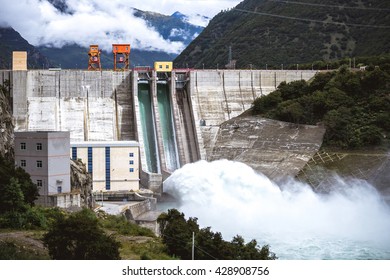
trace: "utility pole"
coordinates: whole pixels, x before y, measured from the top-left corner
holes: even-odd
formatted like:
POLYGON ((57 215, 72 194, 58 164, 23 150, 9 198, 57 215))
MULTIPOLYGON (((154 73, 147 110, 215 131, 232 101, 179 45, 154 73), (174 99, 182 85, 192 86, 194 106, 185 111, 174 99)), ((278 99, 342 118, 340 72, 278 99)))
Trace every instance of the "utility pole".
POLYGON ((228 64, 231 65, 232 59, 232 48, 230 44, 229 48, 228 59, 228 64))
POLYGON ((193 231, 192 240, 192 260, 194 260, 194 256, 195 244, 195 234, 193 231))

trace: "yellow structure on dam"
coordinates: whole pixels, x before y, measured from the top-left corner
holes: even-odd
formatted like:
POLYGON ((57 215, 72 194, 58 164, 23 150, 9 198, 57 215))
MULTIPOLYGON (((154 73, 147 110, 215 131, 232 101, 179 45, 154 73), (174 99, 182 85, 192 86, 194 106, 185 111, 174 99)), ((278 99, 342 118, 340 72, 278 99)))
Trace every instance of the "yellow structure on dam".
POLYGON ((157 72, 171 72, 173 68, 173 62, 158 62, 158 61, 154 63, 154 70, 157 72))

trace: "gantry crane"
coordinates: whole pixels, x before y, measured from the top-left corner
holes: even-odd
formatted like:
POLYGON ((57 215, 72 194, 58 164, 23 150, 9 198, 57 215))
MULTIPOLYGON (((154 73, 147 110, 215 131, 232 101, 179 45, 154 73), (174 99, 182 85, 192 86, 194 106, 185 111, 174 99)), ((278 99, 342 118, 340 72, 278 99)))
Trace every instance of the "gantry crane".
POLYGON ((88 54, 89 56, 88 70, 92 70, 101 71, 101 66, 100 55, 101 51, 99 49, 98 45, 90 45, 90 49, 88 54))
POLYGON ((114 56, 114 71, 125 70, 129 69, 129 65, 130 61, 129 62, 130 48, 130 44, 114 44, 112 45, 112 49, 114 56))

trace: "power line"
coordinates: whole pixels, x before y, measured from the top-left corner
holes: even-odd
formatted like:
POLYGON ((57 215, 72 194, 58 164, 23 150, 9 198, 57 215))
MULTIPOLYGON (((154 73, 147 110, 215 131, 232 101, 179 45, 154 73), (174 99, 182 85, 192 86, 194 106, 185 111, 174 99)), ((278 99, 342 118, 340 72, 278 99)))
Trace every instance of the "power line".
POLYGON ((330 24, 346 26, 362 27, 373 28, 383 28, 387 29, 390 28, 390 26, 386 25, 376 25, 356 24, 352 23, 336 22, 330 22, 326 21, 309 19, 296 17, 285 16, 274 14, 259 12, 247 10, 236 8, 232 9, 241 12, 267 16, 279 18, 294 20, 306 22, 312 22, 317 23, 330 24))
POLYGON ((210 257, 216 260, 219 260, 213 256, 205 251, 199 247, 195 245, 195 248, 201 251, 210 257))
MULTIPOLYGON (((164 236, 170 239, 184 244, 187 244, 191 241, 187 241, 175 238, 176 237, 169 236, 165 234, 161 234, 161 236, 164 236)), ((219 260, 204 250, 200 248, 200 247, 194 244, 194 247, 199 250, 206 254, 212 258, 216 260, 219 260)))
POLYGON ((295 4, 307 6, 324 7, 336 8, 341 9, 352 9, 359 10, 378 11, 390 11, 390 8, 380 8, 360 7, 345 6, 339 5, 333 5, 321 4, 302 2, 291 1, 275 0, 270 0, 268 1, 275 2, 290 4, 295 4))

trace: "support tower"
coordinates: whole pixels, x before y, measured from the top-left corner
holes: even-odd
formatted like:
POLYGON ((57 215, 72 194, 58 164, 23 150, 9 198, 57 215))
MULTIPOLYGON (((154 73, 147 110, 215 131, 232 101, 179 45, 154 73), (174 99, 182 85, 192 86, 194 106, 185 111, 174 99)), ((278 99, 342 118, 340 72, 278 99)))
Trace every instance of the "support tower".
POLYGON ((89 56, 88 70, 92 70, 101 71, 101 66, 100 55, 101 51, 99 49, 98 45, 90 45, 90 49, 88 54, 89 56))
POLYGON ((113 44, 112 47, 113 52, 114 56, 114 71, 126 70, 129 69, 129 62, 130 48, 130 44, 113 44))

